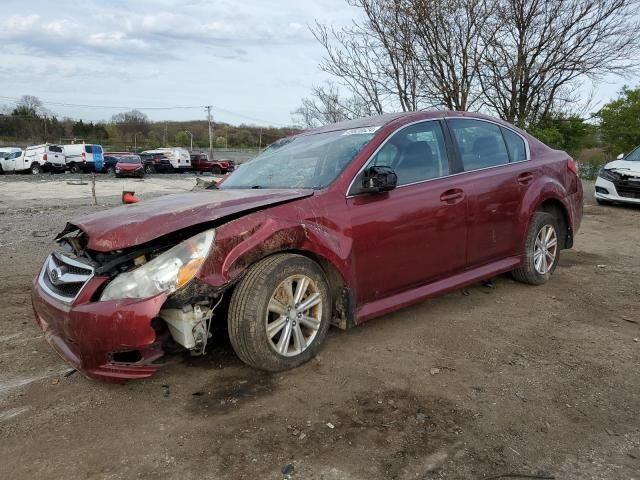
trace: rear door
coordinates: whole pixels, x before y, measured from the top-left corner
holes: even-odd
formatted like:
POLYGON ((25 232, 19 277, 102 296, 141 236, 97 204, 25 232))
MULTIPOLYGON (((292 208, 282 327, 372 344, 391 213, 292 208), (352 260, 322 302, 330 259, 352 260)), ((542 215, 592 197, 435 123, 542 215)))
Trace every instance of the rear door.
POLYGON ((491 122, 481 120, 456 118, 446 120, 463 165, 464 173, 460 175, 463 179, 468 196, 468 213, 467 264, 471 268, 520 253, 520 241, 517 219, 523 197, 534 178, 534 172, 528 159, 528 151, 525 140, 516 132, 491 122))
POLYGON ((353 243, 352 252, 357 281, 355 288, 356 300, 360 305, 445 277, 464 268, 466 253, 466 204, 465 193, 457 187, 457 176, 452 175, 454 168, 450 162, 451 154, 447 147, 445 133, 439 120, 432 120, 409 125, 394 133, 366 165, 391 166, 398 176, 398 186, 394 190, 384 193, 357 193, 363 181, 364 169, 352 182, 346 204, 351 218, 353 243))

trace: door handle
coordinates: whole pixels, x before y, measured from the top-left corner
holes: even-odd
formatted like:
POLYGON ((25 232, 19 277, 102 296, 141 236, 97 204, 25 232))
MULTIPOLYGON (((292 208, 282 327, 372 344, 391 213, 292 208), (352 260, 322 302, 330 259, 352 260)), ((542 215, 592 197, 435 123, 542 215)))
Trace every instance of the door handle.
POLYGON ((459 202, 463 200, 464 196, 464 192, 459 189, 451 189, 442 193, 440 197, 441 202, 448 204, 454 204, 459 202))
POLYGON ((518 183, 525 185, 526 185, 532 181, 534 177, 532 173, 530 172, 526 172, 519 175, 518 175, 517 179, 518 183))

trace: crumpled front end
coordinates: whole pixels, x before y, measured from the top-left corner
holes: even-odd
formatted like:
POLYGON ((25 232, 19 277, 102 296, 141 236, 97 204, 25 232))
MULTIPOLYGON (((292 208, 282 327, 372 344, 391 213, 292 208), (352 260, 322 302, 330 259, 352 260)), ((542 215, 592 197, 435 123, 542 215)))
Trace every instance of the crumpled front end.
MULTIPOLYGON (((158 367, 152 363, 164 354, 152 322, 159 314, 167 296, 162 294, 152 298, 140 300, 129 299, 101 302, 94 299, 108 278, 92 276, 82 282, 65 282, 65 280, 77 280, 78 273, 68 273, 66 264, 52 268, 53 263, 50 256, 33 284, 32 303, 37 323, 43 331, 48 342, 64 360, 88 377, 114 383, 121 383, 128 379, 146 378, 154 374, 158 367)), ((54 258, 65 260, 64 256, 58 255, 54 258)))

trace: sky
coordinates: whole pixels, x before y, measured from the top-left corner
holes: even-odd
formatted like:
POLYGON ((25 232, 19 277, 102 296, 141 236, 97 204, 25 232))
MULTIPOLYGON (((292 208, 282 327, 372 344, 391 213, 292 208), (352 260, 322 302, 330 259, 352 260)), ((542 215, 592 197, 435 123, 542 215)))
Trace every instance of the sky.
MULTIPOLYGON (((188 108, 142 110, 153 120, 186 120, 207 118, 202 106, 211 104, 214 120, 237 124, 286 126, 292 123, 291 114, 312 88, 329 78, 317 68, 323 53, 307 27, 316 21, 337 26, 347 25, 359 12, 342 0, 54 0, 2 0, 0 8, 0 105, 14 106, 16 98, 26 94, 39 97, 48 109, 60 116, 93 121, 108 120, 113 114, 135 108, 162 107, 196 107, 188 108)), ((596 91, 595 100, 599 105, 616 96, 622 85, 634 83, 611 75, 596 91)))

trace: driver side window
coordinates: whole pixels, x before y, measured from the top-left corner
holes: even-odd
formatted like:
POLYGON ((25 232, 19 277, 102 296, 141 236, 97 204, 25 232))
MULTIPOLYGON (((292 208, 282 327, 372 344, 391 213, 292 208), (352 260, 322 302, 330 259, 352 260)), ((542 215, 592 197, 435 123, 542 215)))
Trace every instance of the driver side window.
MULTIPOLYGON (((388 166, 394 170, 398 178, 398 186, 406 185, 449 175, 449 164, 443 132, 439 121, 425 121, 404 128, 389 138, 386 143, 371 160, 367 166, 388 166)), ((357 186, 361 184, 362 172, 357 181, 357 186)))

